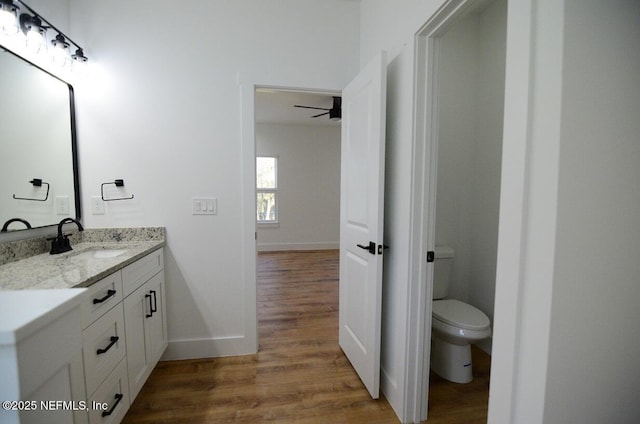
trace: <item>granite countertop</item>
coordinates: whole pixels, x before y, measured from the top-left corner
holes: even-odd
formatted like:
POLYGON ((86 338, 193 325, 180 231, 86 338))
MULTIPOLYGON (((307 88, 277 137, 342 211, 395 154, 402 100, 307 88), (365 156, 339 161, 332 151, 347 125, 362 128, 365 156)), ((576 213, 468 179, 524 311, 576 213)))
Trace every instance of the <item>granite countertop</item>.
POLYGON ((86 237, 88 241, 72 244, 73 250, 62 254, 52 255, 48 253, 41 253, 8 263, 0 266, 0 290, 51 289, 77 288, 88 287, 105 277, 121 269, 165 245, 163 230, 162 237, 156 237, 152 240, 141 240, 137 238, 130 239, 118 237, 111 237, 96 238, 86 237), (124 250, 116 253, 112 250, 124 250), (109 257, 112 253, 118 256, 109 257))

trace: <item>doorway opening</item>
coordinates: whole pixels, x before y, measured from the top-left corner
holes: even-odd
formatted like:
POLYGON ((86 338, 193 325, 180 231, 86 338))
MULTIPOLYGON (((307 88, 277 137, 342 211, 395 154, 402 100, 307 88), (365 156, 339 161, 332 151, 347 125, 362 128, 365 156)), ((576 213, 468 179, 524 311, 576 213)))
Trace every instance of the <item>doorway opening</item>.
MULTIPOLYGON (((381 330, 383 224, 384 152, 386 81, 386 55, 382 50, 346 87, 312 90, 296 87, 311 87, 308 83, 291 87, 284 84, 260 84, 240 78, 242 110, 241 165, 242 207, 240 218, 243 224, 243 250, 242 263, 244 287, 244 328, 243 347, 252 352, 258 352, 257 286, 256 269, 257 249, 256 212, 256 169, 255 106, 256 88, 285 91, 341 94, 340 108, 346 131, 341 135, 340 186, 340 220, 339 327, 339 344, 374 399, 379 397, 381 330), (357 240, 354 231, 350 231, 351 238, 343 237, 345 227, 352 230, 359 228, 357 240), (354 282, 347 291, 344 277, 354 282), (368 290, 353 289, 357 286, 372 287, 368 290), (354 266, 349 267, 345 258, 354 266), (355 342, 345 347, 347 342, 355 342)), ((332 106, 337 104, 332 94, 332 106)), ((329 118, 336 116, 329 111, 329 118)))
POLYGON ((322 110, 308 108, 331 108, 335 94, 322 94, 257 88, 255 95, 255 145, 257 177, 256 185, 257 197, 257 251, 310 250, 337 249, 339 244, 341 129, 340 121, 332 119, 322 110))
POLYGON ((313 413, 313 407, 322 408, 322 419, 332 421, 365 421, 373 417, 386 422, 395 421, 395 413, 386 400, 373 400, 338 343, 340 230, 341 124, 329 121, 329 116, 316 116, 324 111, 293 107, 299 105, 330 109, 339 93, 322 93, 258 87, 254 92, 255 182, 251 188, 256 204, 253 217, 257 236, 253 257, 256 267, 257 340, 258 387, 268 387, 271 396, 284 404, 299 405, 304 402, 305 408, 293 408, 299 418, 313 413), (270 179, 259 188, 260 168, 256 158, 266 158, 265 172, 270 179), (261 192, 274 192, 273 203, 259 206, 261 192))
POLYGON ((266 88, 255 88, 255 119, 257 262, 257 294, 259 351, 277 341, 283 334, 287 337, 294 332, 305 333, 319 345, 327 340, 337 339, 337 333, 329 335, 326 328, 332 326, 333 312, 337 321, 337 292, 339 235, 341 130, 340 121, 330 119, 328 112, 335 102, 336 93, 322 93, 266 88))
MULTIPOLYGON (((481 311, 492 321, 494 309, 501 175, 506 43, 507 2, 503 0, 487 1, 460 0, 449 4, 449 9, 442 9, 417 35, 418 72, 417 76, 418 98, 416 109, 424 118, 418 124, 418 143, 422 142, 424 151, 421 167, 426 170, 424 181, 425 193, 422 206, 424 229, 422 245, 436 251, 435 266, 439 266, 437 253, 440 246, 453 253, 448 290, 444 295, 439 290, 438 297, 461 301, 481 311)), ((426 280, 422 377, 421 417, 437 421, 441 414, 462 413, 466 422, 487 422, 488 386, 491 345, 491 338, 473 342, 472 356, 478 363, 473 365, 474 383, 453 383, 430 370, 430 362, 433 358, 432 307, 435 285, 441 282, 434 279, 434 266, 426 266, 423 276, 426 280)))

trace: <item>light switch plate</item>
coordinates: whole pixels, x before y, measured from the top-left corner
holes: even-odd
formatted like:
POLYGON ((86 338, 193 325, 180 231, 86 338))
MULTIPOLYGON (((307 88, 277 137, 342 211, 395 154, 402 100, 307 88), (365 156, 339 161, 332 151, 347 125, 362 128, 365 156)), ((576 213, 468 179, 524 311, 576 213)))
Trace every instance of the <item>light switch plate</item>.
POLYGON ((192 215, 217 215, 217 198, 194 197, 192 200, 192 215))

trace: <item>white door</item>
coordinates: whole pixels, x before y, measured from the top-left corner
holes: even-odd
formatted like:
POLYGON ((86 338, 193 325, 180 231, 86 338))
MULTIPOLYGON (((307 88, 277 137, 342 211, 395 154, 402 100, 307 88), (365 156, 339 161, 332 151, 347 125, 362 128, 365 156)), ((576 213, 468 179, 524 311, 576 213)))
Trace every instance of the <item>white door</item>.
POLYGON ((341 209, 340 220, 339 344, 374 399, 379 397, 382 274, 385 140, 386 84, 386 53, 381 51, 342 92, 341 209))

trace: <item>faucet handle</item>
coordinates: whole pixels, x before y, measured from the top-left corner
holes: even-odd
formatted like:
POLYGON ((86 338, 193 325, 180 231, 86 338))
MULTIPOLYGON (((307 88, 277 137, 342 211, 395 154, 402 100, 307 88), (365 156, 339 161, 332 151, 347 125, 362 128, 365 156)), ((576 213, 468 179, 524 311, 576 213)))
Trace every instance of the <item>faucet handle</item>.
POLYGON ((57 254, 67 252, 72 250, 69 239, 68 238, 69 234, 65 234, 67 235, 62 235, 62 237, 58 236, 53 238, 47 239, 51 241, 51 247, 50 254, 57 254))

